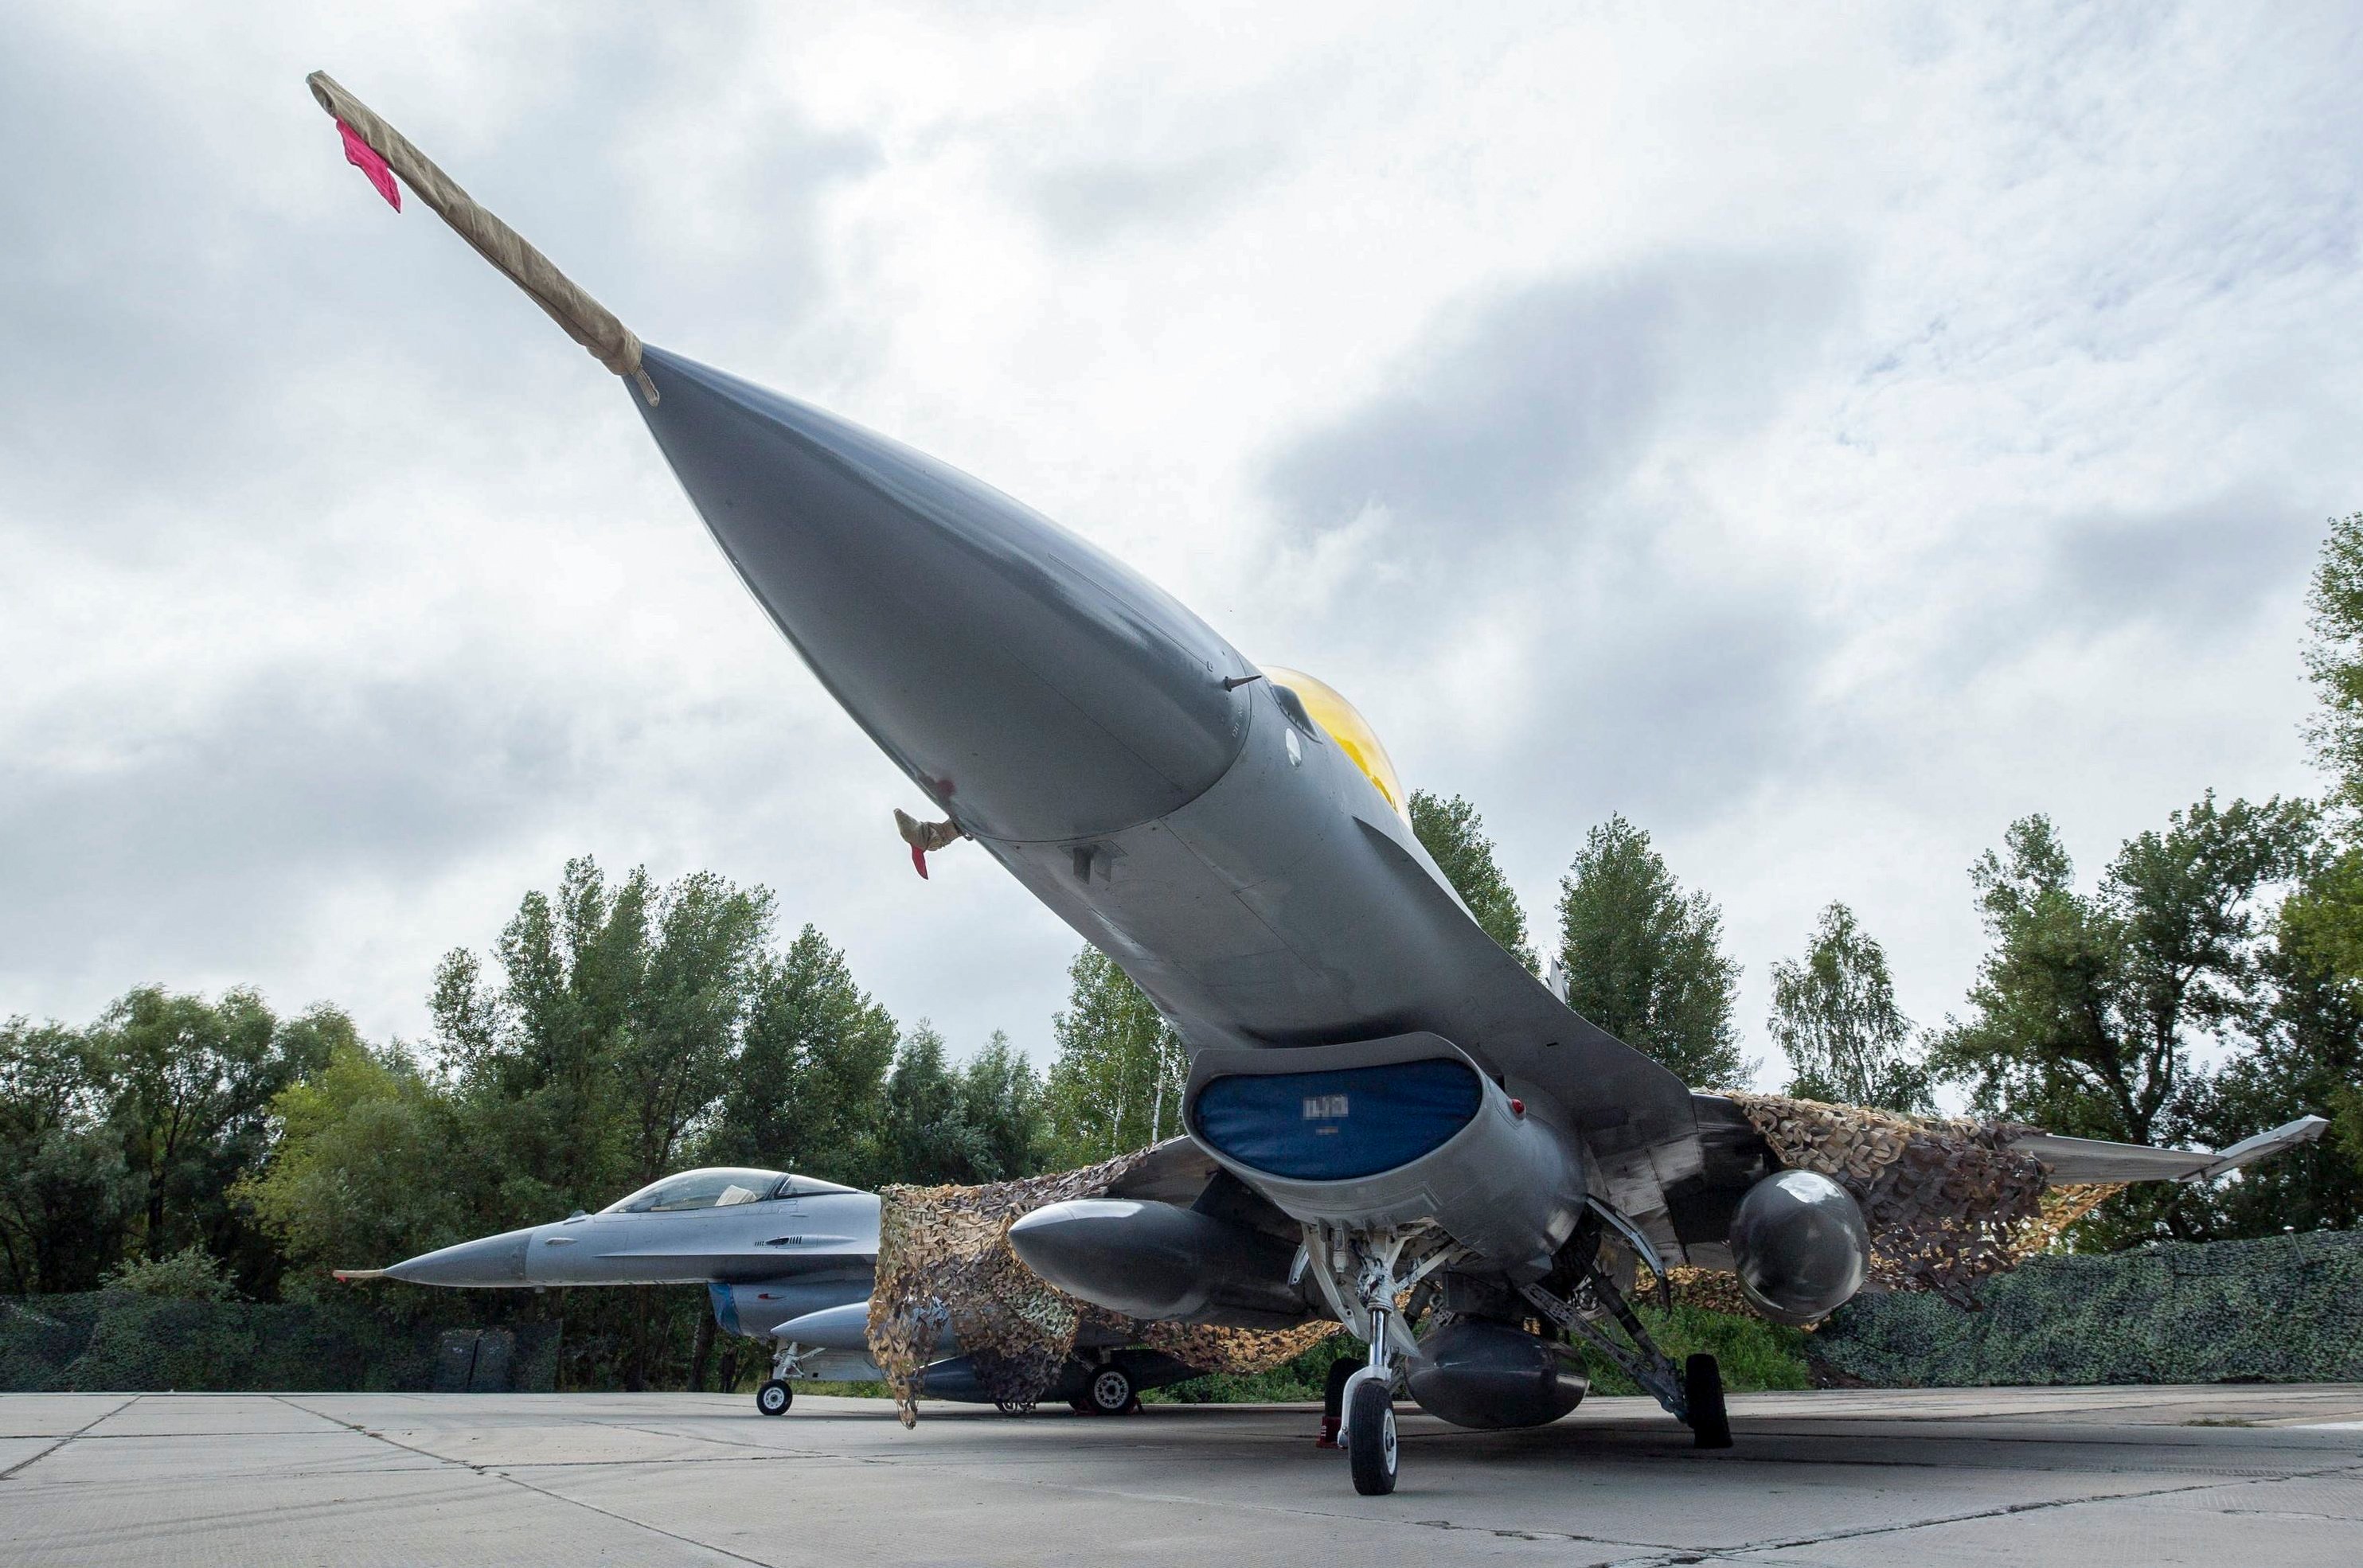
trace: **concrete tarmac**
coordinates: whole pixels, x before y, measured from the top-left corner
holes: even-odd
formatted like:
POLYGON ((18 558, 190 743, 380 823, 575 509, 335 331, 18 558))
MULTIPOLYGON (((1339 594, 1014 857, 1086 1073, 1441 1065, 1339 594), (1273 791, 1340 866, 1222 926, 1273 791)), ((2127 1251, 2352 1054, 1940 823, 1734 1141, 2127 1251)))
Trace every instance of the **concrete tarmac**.
POLYGON ((0 1397, 0 1564, 36 1565, 367 1564, 1186 1564, 1195 1568, 1527 1561, 1564 1564, 1951 1565, 1981 1563, 2285 1568, 2363 1562, 2363 1387, 2309 1386, 1819 1393, 1735 1397, 1733 1451, 1701 1453, 1672 1421, 1638 1399, 1597 1399, 1554 1427, 1513 1434, 1460 1431, 1402 1407, 1403 1481, 1392 1497, 1357 1497, 1341 1454, 1316 1451, 1310 1408, 1167 1406, 1114 1419, 927 1406, 916 1430, 904 1431, 883 1402, 804 1397, 785 1419, 763 1419, 745 1396, 97 1395, 0 1397))

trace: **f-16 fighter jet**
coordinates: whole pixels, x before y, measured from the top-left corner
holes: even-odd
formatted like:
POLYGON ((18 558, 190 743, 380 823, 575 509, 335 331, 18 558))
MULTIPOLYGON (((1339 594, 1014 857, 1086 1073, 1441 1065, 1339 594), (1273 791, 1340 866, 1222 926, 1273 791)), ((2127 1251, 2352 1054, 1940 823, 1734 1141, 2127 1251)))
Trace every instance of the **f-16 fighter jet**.
MULTIPOLYGON (((881 1375, 868 1350, 866 1330, 878 1248, 880 1200, 876 1195, 815 1178, 760 1169, 716 1166, 663 1177, 599 1211, 448 1246, 378 1270, 338 1270, 343 1280, 385 1279, 440 1287, 498 1288, 704 1284, 719 1327, 726 1331, 774 1342, 772 1374, 757 1390, 757 1406, 765 1415, 785 1415, 793 1406, 793 1380, 873 1380, 881 1375)), ((1156 1351, 1086 1333, 1046 1394, 1083 1411, 1114 1415, 1134 1408, 1138 1393, 1189 1378, 1196 1370, 1156 1351)), ((966 1356, 952 1353, 926 1369, 929 1397, 990 1404, 966 1356)))
MULTIPOLYGON (((1217 1203, 1083 1199, 1027 1215, 1009 1234, 1021 1258, 1058 1286, 1135 1316, 1221 1314, 1229 1301, 1310 1291, 1370 1348, 1341 1398, 1350 1470, 1359 1491, 1390 1492, 1396 1477, 1395 1386, 1446 1419, 1481 1428, 1540 1424, 1569 1411, 1586 1388, 1572 1341, 1616 1362, 1709 1446, 1729 1442, 1718 1371, 1708 1356, 1677 1364, 1655 1345, 1627 1298, 1638 1265, 1733 1270, 1759 1307, 1794 1321, 1828 1313, 1866 1283, 1872 1253, 1861 1201, 1836 1173, 1798 1167, 1738 1099, 1701 1094, 1585 1019, 1484 933, 1410 828, 1403 789, 1378 738, 1343 697, 1314 679, 1256 664, 1200 617, 1104 551, 988 485, 831 414, 636 338, 351 96, 318 75, 314 94, 346 126, 349 155, 375 176, 388 166, 626 381, 654 440, 735 571, 802 660, 937 813, 903 828, 915 857, 968 840, 1138 983, 1190 1049, 1185 1126, 1230 1179, 1217 1203), (1415 1334, 1403 1307, 1416 1293, 1429 1309, 1415 1334)), ((2045 1141, 2020 1168, 2057 1182, 2197 1176, 2318 1132, 2303 1122, 2223 1157, 2045 1141)))

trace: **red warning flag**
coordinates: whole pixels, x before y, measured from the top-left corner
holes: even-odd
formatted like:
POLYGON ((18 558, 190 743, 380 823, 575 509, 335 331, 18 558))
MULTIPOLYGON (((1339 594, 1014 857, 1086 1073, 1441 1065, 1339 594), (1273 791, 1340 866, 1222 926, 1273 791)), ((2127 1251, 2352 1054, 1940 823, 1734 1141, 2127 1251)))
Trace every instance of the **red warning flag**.
POLYGON ((342 118, 336 121, 349 162, 361 170, 382 196, 399 213, 401 206, 400 192, 394 174, 385 159, 367 144, 342 118))

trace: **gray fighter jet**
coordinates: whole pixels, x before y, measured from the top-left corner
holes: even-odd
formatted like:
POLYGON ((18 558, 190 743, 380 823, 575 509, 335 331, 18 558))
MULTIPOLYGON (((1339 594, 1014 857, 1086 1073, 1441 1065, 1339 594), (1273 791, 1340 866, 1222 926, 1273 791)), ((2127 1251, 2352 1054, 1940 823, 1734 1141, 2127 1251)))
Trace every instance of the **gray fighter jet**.
MULTIPOLYGON (((1029 1267, 1079 1297, 1137 1316, 1261 1323, 1303 1290, 1370 1345, 1370 1361, 1340 1396, 1357 1488, 1392 1491, 1396 1463, 1391 1388, 1400 1375, 1425 1408, 1464 1425, 1509 1428, 1556 1419, 1582 1397, 1586 1378, 1562 1335, 1613 1358, 1710 1446, 1729 1442, 1717 1368, 1703 1355, 1679 1366, 1659 1350, 1625 1301, 1609 1258, 1733 1270, 1763 1308, 1795 1321, 1825 1316, 1865 1283, 1869 1242, 1856 1200, 1829 1176, 1782 1168, 1733 1101, 1701 1093, 1584 1019, 1484 933, 1411 830, 1403 790, 1376 736, 1342 697, 1308 677, 1256 666, 1192 612, 1112 558, 999 491, 874 433, 683 357, 649 348, 642 361, 660 397, 635 403, 727 558, 810 669, 950 824, 1137 981, 1190 1047, 1185 1126, 1231 1181, 1192 1208, 1112 1198, 1055 1205, 1019 1220, 1010 1239, 1029 1267), (1439 1327, 1416 1340, 1395 1304, 1433 1277, 1439 1327)), ((2221 1155, 2041 1140, 2058 1181, 2183 1178, 2230 1169, 2321 1130, 2312 1118, 2221 1155)))
MULTIPOLYGON (((777 1417, 792 1408, 794 1381, 876 1379, 865 1336, 878 1245, 880 1201, 876 1195, 804 1176, 749 1168, 714 1166, 663 1177, 600 1211, 455 1244, 376 1270, 338 1270, 345 1280, 385 1279, 439 1287, 497 1288, 704 1284, 721 1330, 774 1342, 772 1375, 757 1389, 758 1409, 777 1417)), ((1114 1415, 1137 1408, 1137 1393, 1195 1376, 1195 1370, 1159 1352, 1085 1332, 1048 1395, 1082 1411, 1114 1415)), ((926 1369, 925 1389, 930 1397, 993 1403, 965 1355, 951 1353, 926 1369)))
MULTIPOLYGON (((1369 1361, 1339 1396, 1356 1488, 1389 1492, 1395 1483, 1394 1384, 1442 1418, 1478 1428, 1541 1424, 1569 1411, 1586 1390, 1571 1339, 1614 1361, 1711 1447, 1730 1441, 1713 1359, 1676 1364, 1654 1344, 1625 1297, 1634 1263, 1732 1269, 1762 1308, 1797 1320, 1829 1312, 1865 1283, 1869 1239, 1856 1199, 1829 1177, 1781 1165, 1736 1103, 1701 1093, 1583 1018, 1483 932, 1411 830, 1403 790, 1376 737, 1344 699, 1311 679, 1258 666, 1192 611, 1096 547, 991 487, 877 433, 634 337, 332 82, 315 76, 314 94, 627 384, 649 431, 733 569, 814 675, 941 816, 903 826, 915 860, 965 837, 1140 985, 1191 1051, 1184 1124, 1221 1172, 1190 1205, 1115 1197, 1049 1207, 1013 1227, 1012 1242, 1033 1269, 1076 1295, 1140 1317, 1267 1321, 1315 1302, 1369 1344, 1369 1361), (1397 1304, 1417 1288, 1439 1308, 1416 1337, 1397 1304)), ((2058 1181, 2202 1176, 2320 1132, 2313 1118, 2219 1155, 2048 1141, 2041 1155, 2058 1181)))

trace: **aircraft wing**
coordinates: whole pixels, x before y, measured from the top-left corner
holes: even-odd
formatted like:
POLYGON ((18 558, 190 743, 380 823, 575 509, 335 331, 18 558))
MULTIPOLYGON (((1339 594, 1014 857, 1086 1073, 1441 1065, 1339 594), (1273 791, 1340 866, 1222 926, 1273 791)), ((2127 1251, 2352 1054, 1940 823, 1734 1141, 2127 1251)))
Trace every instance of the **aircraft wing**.
POLYGON ((2330 1124, 2324 1118, 2310 1114, 2215 1152, 2168 1149, 2041 1133, 2029 1134, 2012 1142, 2011 1149, 2031 1154, 2044 1164, 2053 1185, 2081 1183, 2123 1183, 2158 1180, 2188 1183, 2209 1179, 2319 1138, 2330 1124))

